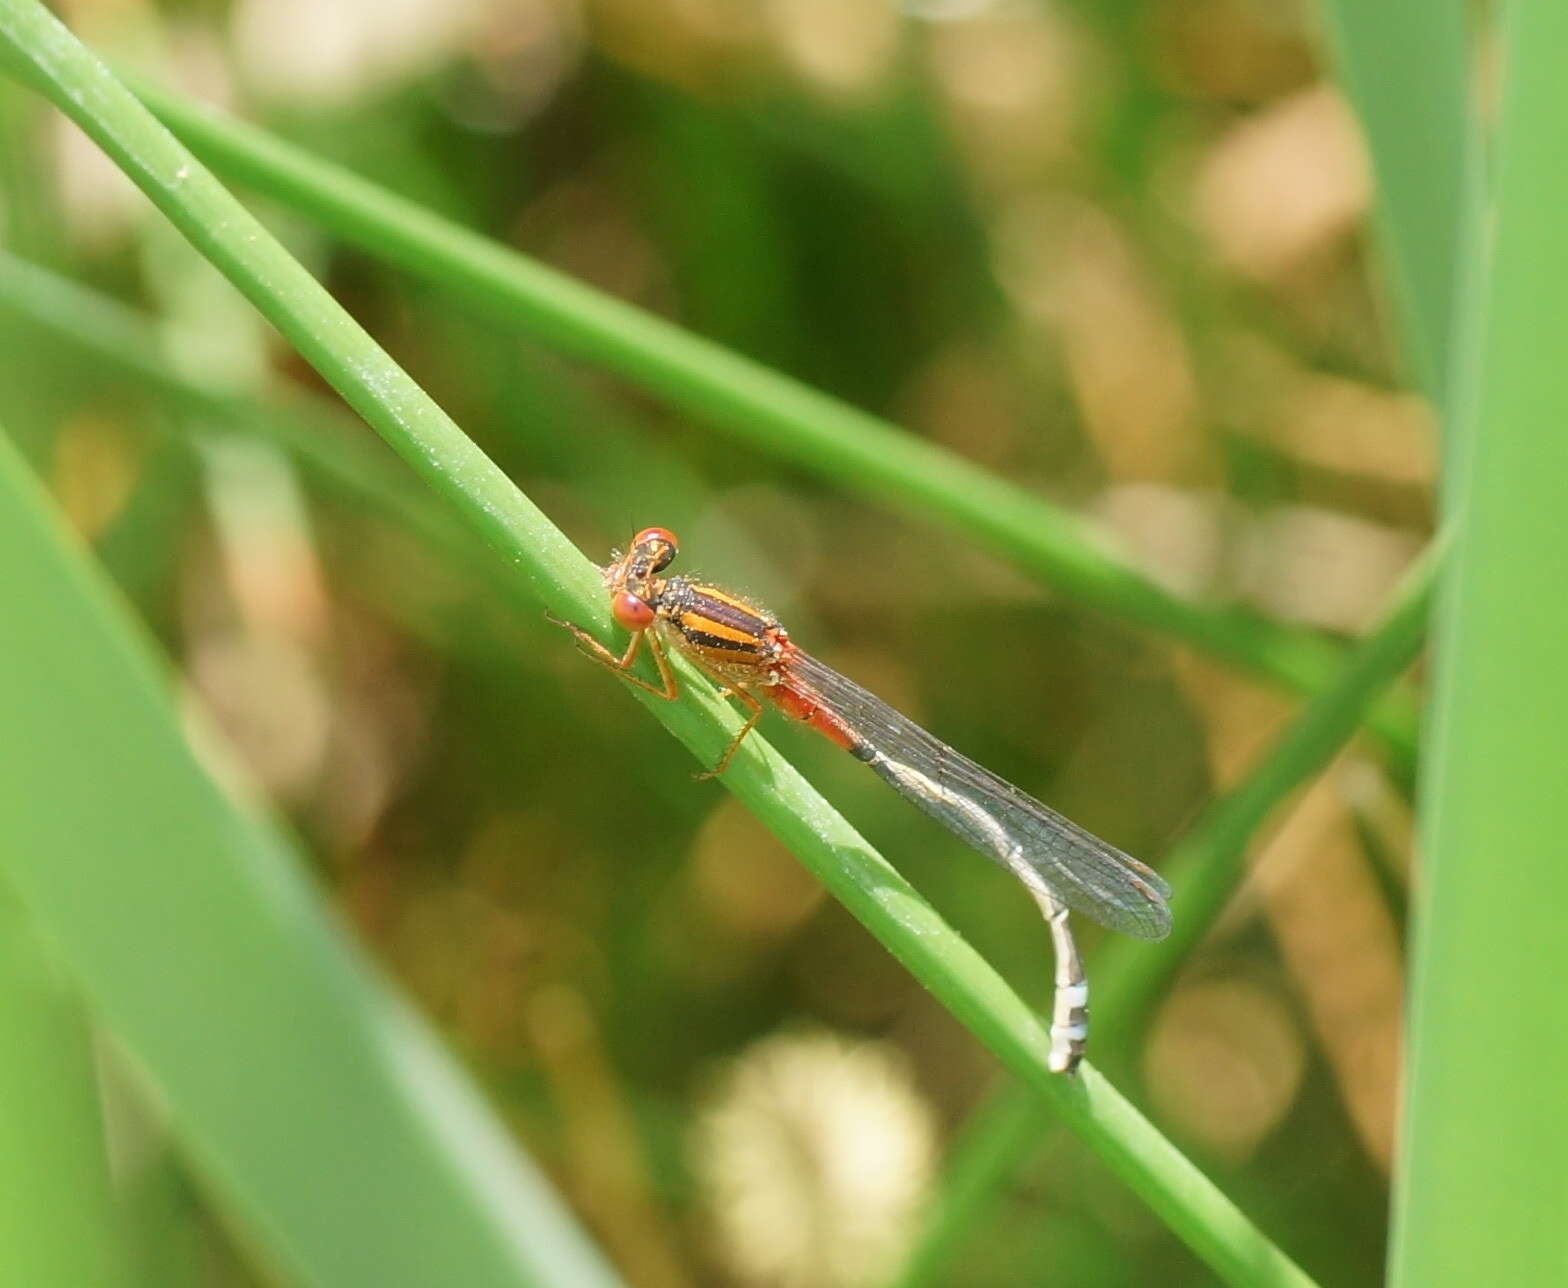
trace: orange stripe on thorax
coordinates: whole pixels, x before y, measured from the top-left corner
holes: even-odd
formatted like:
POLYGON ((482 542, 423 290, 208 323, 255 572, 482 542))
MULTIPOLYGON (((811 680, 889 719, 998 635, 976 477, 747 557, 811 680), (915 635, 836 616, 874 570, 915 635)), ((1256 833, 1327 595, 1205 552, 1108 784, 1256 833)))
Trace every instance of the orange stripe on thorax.
POLYGON ((732 625, 697 611, 689 611, 681 615, 679 625, 683 631, 699 632, 717 639, 733 641, 738 644, 757 643, 763 638, 759 632, 732 625))

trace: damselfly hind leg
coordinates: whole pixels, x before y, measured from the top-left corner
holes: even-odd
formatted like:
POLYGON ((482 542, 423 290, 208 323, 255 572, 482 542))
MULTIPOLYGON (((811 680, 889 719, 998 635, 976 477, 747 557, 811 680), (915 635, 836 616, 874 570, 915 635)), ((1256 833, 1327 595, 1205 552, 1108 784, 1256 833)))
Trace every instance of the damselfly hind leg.
POLYGON ((758 722, 763 710, 761 702, 752 694, 744 689, 725 684, 719 689, 720 698, 737 698, 747 707, 749 715, 745 723, 732 740, 714 768, 694 774, 694 778, 700 781, 718 777, 724 773, 738 748, 758 722))

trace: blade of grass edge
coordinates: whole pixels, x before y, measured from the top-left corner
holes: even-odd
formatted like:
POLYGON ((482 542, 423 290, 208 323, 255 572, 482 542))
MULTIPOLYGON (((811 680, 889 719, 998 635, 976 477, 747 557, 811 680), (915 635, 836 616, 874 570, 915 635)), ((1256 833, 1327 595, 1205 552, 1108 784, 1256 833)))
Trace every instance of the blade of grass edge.
MULTIPOLYGON (((605 627, 608 615, 594 570, 472 443, 259 225, 36 0, 0 0, 0 39, 26 79, 75 119, 433 487, 512 561, 552 609, 605 627)), ((751 739, 724 782, 924 984, 1008 1066, 1045 1093, 1109 1166, 1224 1278, 1239 1285, 1307 1284, 1311 1281, 1090 1066, 1071 1081, 1047 1071, 1048 1037, 1038 1019, 979 956, 763 740, 751 739)), ((712 764, 736 718, 688 666, 688 701, 672 704, 636 694, 669 729, 712 764)))
POLYGON ((1479 146, 1478 128, 1468 103, 1468 48, 1466 6, 1454 0, 1324 0, 1322 10, 1331 59, 1364 132, 1375 174, 1373 221, 1393 290, 1396 316, 1415 376, 1440 409, 1446 405, 1450 381, 1453 320, 1467 226, 1473 215, 1479 146))
POLYGON ((68 1284, 82 1288, 115 1288, 127 1282, 108 1176, 106 1152, 86 1016, 77 997, 11 892, 0 888, 0 1132, 0 1282, 11 1284, 68 1284))
POLYGON ((1562 360, 1568 253, 1559 229, 1568 186, 1560 155, 1568 98, 1559 55, 1568 41, 1568 10, 1554 0, 1521 0, 1501 7, 1503 88, 1495 174, 1495 218, 1489 279, 1480 253, 1458 326, 1462 343, 1455 376, 1457 412, 1443 494, 1458 544, 1436 613, 1434 713, 1422 783, 1420 833, 1426 861, 1415 907, 1405 1113, 1396 1168, 1389 1281, 1399 1288, 1480 1282, 1555 1283, 1568 1263, 1568 1226, 1563 1221, 1561 1159, 1568 1154, 1568 1032, 1561 1022, 1563 980, 1568 964, 1561 912, 1568 895, 1568 868, 1562 863, 1561 768, 1568 759, 1568 682, 1559 645, 1565 627, 1560 568, 1568 545, 1561 425, 1568 416, 1568 368, 1562 360))

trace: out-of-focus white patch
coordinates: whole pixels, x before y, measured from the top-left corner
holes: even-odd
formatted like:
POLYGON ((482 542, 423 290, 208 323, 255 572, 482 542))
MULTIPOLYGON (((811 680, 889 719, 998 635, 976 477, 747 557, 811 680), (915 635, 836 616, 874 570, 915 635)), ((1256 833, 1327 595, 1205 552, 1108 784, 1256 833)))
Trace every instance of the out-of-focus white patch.
POLYGON ((1352 634, 1365 628, 1388 598, 1403 573, 1422 548, 1416 534, 1329 510, 1310 507, 1285 507, 1253 522, 1239 548, 1238 589, 1269 615, 1352 634))
POLYGON ((1392 1167, 1404 1000, 1404 964, 1397 926, 1364 854, 1341 789, 1342 775, 1333 772, 1319 777, 1286 815, 1257 861, 1251 884, 1259 891, 1284 963, 1305 999, 1314 1030, 1368 1155, 1386 1172, 1392 1167))
POLYGON ((780 53, 812 84, 832 96, 849 98, 870 95, 882 84, 897 52, 900 32, 898 12, 888 0, 769 0, 765 7, 769 27, 780 53))
POLYGON ((1216 143, 1201 166, 1194 192, 1196 218, 1222 259, 1237 270, 1261 279, 1277 278, 1361 220, 1370 199, 1370 172, 1355 119, 1336 90, 1322 84, 1289 96, 1243 120, 1216 143))
POLYGON ((1026 320, 1041 323, 1060 352, 1071 392, 1097 450, 1113 478, 1188 482, 1216 475, 1211 438, 1199 432, 1197 390, 1184 337, 1162 293, 1126 230, 1110 215, 1085 200, 1028 194, 1006 203, 994 225, 996 277, 1026 320))
POLYGON ((331 699, 312 654, 298 641, 280 633, 224 630, 205 633, 189 650, 185 664, 195 688, 228 743, 236 749, 247 767, 273 796, 289 801, 307 792, 316 779, 328 744, 332 716, 331 699))
POLYGON ((703 1190, 717 1250, 732 1273, 744 1284, 832 1288, 884 1281, 907 1250, 931 1177, 936 1152, 932 1109, 916 1089, 900 1052, 884 1043, 855 1043, 825 1031, 773 1035, 751 1046, 716 1080, 699 1112, 692 1140, 692 1166, 703 1190))
POLYGON ((1210 592, 1221 578, 1227 529, 1236 522, 1235 508, 1221 492, 1187 490, 1154 483, 1127 483, 1107 489, 1094 507, 1095 516, 1117 534, 1119 547, 1135 560, 1141 571, 1164 587, 1181 595, 1194 596, 1210 592))
POLYGON ((200 451, 208 473, 208 492, 225 578, 245 626, 255 630, 276 630, 315 642, 327 634, 328 597, 317 560, 306 502, 290 462, 274 446, 254 440, 216 436, 203 441, 200 451))
POLYGON ((1275 449, 1316 468, 1359 475, 1396 486, 1431 488, 1437 473, 1437 428, 1429 404, 1417 395, 1326 372, 1312 370, 1293 355, 1254 334, 1237 334, 1224 341, 1226 380, 1221 418, 1240 432, 1266 440, 1275 449))
POLYGON ((1035 190, 1044 177, 1078 156, 1077 140, 1099 104, 1095 42, 1062 9, 1033 4, 990 7, 963 20, 932 26, 922 42, 928 52, 931 79, 954 139, 956 155, 983 189, 999 194, 1035 190))
POLYGON ((329 103, 347 101, 376 86, 438 64, 474 37, 493 7, 493 0, 342 0, 239 0, 232 13, 232 37, 236 56, 244 65, 248 82, 264 93, 297 102, 329 103))
POLYGON ((87 250, 101 249, 115 242, 133 221, 152 208, 129 178, 72 122, 60 115, 53 120, 52 140, 59 187, 59 207, 72 240, 87 250))
POLYGON ((200 444, 216 541, 215 551, 226 597, 207 586, 187 597, 187 671, 223 733, 272 794, 286 799, 311 787, 326 752, 332 725, 332 700, 317 655, 329 634, 330 614, 304 501, 288 462, 274 446, 259 441, 211 437, 200 444))
POLYGON ((1162 1005, 1145 1055, 1145 1082, 1163 1117, 1234 1162, 1246 1159, 1284 1117, 1298 1093, 1305 1067, 1305 1042, 1281 996, 1246 978, 1235 976, 1182 986, 1162 1005))
POLYGON ((1002 7, 1002 0, 901 0, 900 8, 911 17, 929 22, 959 22, 977 17, 1002 7))

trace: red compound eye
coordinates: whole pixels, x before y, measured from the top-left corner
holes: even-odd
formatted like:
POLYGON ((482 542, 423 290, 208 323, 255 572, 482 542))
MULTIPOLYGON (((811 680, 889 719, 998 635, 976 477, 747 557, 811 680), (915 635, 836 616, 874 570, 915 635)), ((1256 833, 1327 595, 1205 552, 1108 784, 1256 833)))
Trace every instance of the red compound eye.
POLYGON ((659 527, 651 527, 642 530, 635 535, 632 542, 635 547, 652 541, 662 541, 673 547, 678 544, 675 535, 669 530, 659 527))
POLYGON ((640 631, 648 629, 653 623, 656 615, 654 609, 641 598, 628 592, 620 592, 613 597, 611 605, 612 616, 621 627, 630 631, 640 631))

